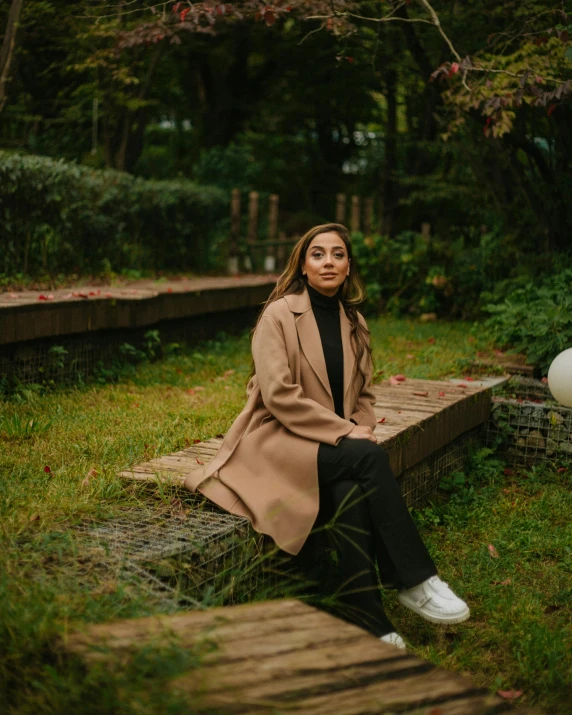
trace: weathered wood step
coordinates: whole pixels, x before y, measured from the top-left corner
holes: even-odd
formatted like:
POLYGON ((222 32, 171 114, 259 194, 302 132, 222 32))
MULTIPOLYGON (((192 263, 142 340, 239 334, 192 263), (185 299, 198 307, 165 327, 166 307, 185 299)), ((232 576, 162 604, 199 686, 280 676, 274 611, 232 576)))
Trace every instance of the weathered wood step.
MULTIPOLYGON (((487 378, 468 382, 460 380, 440 381, 409 379, 395 387, 387 382, 372 387, 378 400, 374 409, 378 422, 375 431, 376 439, 387 451, 392 468, 398 477, 410 468, 463 434, 484 423, 489 418, 492 387, 503 383, 507 378, 487 378)), ((120 472, 120 476, 129 479, 148 481, 168 481, 181 484, 190 473, 203 468, 214 456, 222 443, 221 438, 214 438, 178 452, 135 465, 120 472)))
POLYGON ((222 713, 274 713, 283 711, 329 715, 355 715, 359 713, 436 712, 451 715, 458 713, 494 713, 506 710, 506 702, 471 683, 468 678, 439 669, 407 652, 386 644, 363 630, 298 601, 283 600, 258 603, 89 626, 68 636, 62 646, 67 653, 77 655, 89 664, 104 660, 123 665, 142 648, 169 642, 194 651, 200 659, 200 666, 172 679, 169 686, 187 698, 190 711, 200 713, 216 710, 222 713))

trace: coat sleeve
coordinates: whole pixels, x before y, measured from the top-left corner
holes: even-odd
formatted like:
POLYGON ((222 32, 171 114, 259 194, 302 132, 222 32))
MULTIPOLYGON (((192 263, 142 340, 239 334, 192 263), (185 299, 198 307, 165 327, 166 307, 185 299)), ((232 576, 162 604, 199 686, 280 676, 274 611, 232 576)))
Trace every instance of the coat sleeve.
MULTIPOLYGON (((365 380, 357 400, 355 412, 349 417, 357 424, 363 426, 369 426, 373 431, 378 423, 377 422, 373 407, 376 403, 377 399, 371 388, 372 376, 372 361, 369 354, 364 356, 365 365, 364 366, 364 374, 365 380)), ((360 322, 367 328, 366 320, 359 314, 360 322)))
POLYGON ((284 336, 281 328, 271 317, 263 316, 256 329, 252 344, 252 352, 256 371, 263 401, 268 410, 291 432, 308 439, 335 445, 353 429, 354 425, 348 420, 342 419, 332 411, 315 401, 304 396, 301 386, 293 382, 288 360, 284 336))

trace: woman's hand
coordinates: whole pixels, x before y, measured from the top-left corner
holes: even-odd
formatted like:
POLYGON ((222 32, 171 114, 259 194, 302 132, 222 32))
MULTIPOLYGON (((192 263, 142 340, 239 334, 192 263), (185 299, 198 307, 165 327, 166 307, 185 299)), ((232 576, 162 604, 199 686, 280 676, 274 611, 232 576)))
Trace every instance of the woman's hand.
POLYGON ((367 439, 376 443, 378 442, 372 431, 370 427, 364 426, 355 425, 351 432, 346 435, 347 438, 354 439, 367 439))

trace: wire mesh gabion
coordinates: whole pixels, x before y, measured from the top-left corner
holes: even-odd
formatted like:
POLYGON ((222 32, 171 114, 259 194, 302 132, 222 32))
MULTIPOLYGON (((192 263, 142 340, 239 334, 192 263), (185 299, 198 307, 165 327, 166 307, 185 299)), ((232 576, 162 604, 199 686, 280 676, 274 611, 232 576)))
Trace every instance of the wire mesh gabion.
POLYGON ((164 610, 175 610, 183 606, 190 607, 200 605, 206 601, 230 603, 242 600, 272 579, 270 570, 265 569, 269 550, 266 538, 253 531, 248 519, 210 508, 204 503, 193 501, 186 510, 178 499, 178 509, 152 511, 145 509, 136 509, 98 525, 84 524, 77 527, 79 550, 82 562, 91 571, 113 573, 118 582, 129 583, 164 610))
POLYGON ((478 445, 481 432, 480 428, 476 428, 461 435, 451 442, 403 472, 398 478, 403 496, 408 507, 418 506, 424 502, 430 495, 436 491, 443 478, 457 471, 463 470, 470 450, 478 445))
POLYGON ((485 442, 488 446, 493 447, 513 466, 530 466, 542 462, 547 462, 556 464, 572 462, 572 409, 562 406, 552 399, 547 384, 537 380, 519 378, 511 380, 502 392, 493 396, 490 418, 485 427, 485 442))

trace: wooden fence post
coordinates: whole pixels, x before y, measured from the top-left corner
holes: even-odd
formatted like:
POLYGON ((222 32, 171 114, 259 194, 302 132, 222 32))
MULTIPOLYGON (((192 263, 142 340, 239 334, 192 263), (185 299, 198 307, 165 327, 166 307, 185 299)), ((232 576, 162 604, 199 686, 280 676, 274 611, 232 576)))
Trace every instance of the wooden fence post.
MULTIPOLYGON (((269 198, 268 234, 268 240, 276 242, 278 230, 278 219, 279 197, 277 194, 271 194, 269 198)), ((266 272, 273 273, 276 269, 276 247, 269 247, 269 248, 265 257, 265 263, 264 267, 266 272)))
POLYGON ((336 223, 345 224, 346 204, 346 195, 342 193, 338 193, 336 197, 336 223))
MULTIPOLYGON (((255 191, 251 191, 249 194, 248 215, 247 236, 247 244, 252 244, 256 242, 258 229, 258 202, 259 194, 255 191)), ((245 258, 245 266, 247 270, 252 271, 254 270, 252 255, 252 251, 251 250, 245 258)))
POLYGON ((364 232, 366 236, 371 234, 372 229, 373 217, 373 208, 374 202, 373 198, 369 197, 364 200, 364 232))
POLYGON ((352 197, 351 222, 351 232, 360 232, 360 197, 354 194, 352 197))
POLYGON ((231 219, 230 240, 228 260, 228 274, 235 275, 239 273, 238 252, 238 245, 240 229, 240 190, 236 188, 232 190, 231 199, 231 219))

